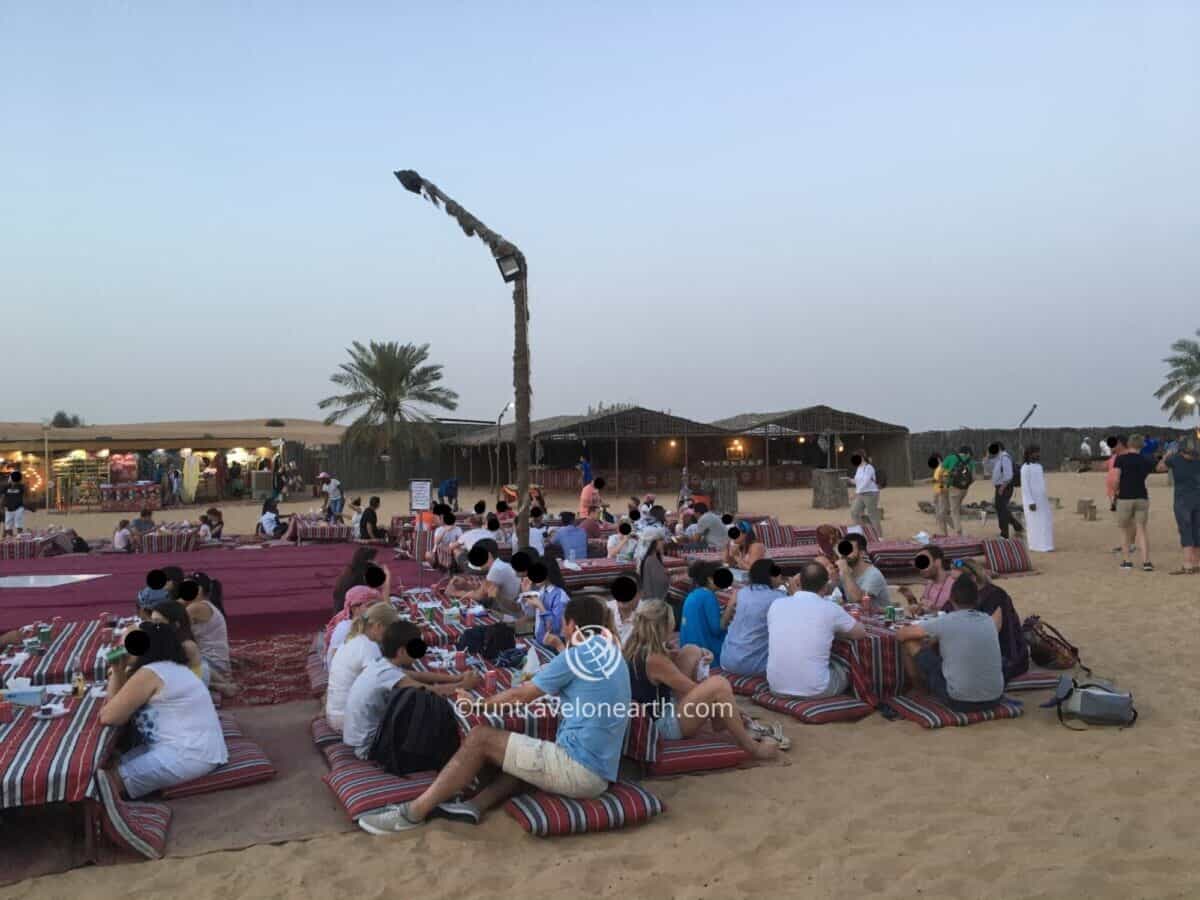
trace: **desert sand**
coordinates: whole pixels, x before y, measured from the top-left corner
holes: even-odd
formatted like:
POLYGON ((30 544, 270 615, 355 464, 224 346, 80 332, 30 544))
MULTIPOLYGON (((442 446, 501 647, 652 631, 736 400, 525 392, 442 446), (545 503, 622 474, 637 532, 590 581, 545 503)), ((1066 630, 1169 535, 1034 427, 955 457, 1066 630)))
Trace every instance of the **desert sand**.
MULTIPOLYGON (((1051 711, 1036 708, 1044 694, 1026 694, 1023 719, 932 731, 876 715, 858 723, 810 727, 782 719, 794 742, 789 765, 649 782, 670 808, 666 815, 638 830, 538 842, 500 811, 478 828, 441 822, 393 839, 347 833, 233 852, 76 871, 0 888, 0 897, 38 898, 179 895, 188 897, 343 898, 477 896, 721 897, 760 894, 814 897, 1186 897, 1200 893, 1193 870, 1200 766, 1196 658, 1200 577, 1170 577, 1179 555, 1165 475, 1152 478, 1152 540, 1158 573, 1121 573, 1110 550, 1118 539, 1106 511, 1092 524, 1074 514, 1077 497, 1103 497, 1102 475, 1053 474, 1049 491, 1064 503, 1056 518, 1057 553, 1034 556, 1040 575, 1003 581, 1021 615, 1041 614, 1075 641, 1094 671, 1133 691, 1142 717, 1133 729, 1095 728, 1080 734, 1060 727, 1051 711)), ((812 510, 808 491, 743 494, 742 509, 773 513, 796 524, 846 519, 846 514, 812 510)), ((887 536, 909 536, 932 524, 916 507, 927 486, 884 491, 887 536)), ((113 516, 77 517, 88 536, 107 535, 113 516)), ((257 510, 226 506, 230 530, 244 531, 257 510)), ((992 534, 995 521, 969 524, 971 533, 992 534)), ((401 495, 385 495, 385 513, 404 505, 401 495)), ((973 500, 987 495, 987 485, 975 486, 973 500)))

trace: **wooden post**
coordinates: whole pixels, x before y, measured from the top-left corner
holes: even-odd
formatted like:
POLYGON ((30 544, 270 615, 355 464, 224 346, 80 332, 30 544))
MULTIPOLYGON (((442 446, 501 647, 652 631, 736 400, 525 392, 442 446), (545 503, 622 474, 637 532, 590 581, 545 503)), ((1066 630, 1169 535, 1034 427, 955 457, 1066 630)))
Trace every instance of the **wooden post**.
POLYGON ((619 438, 614 432, 614 449, 615 471, 615 480, 614 491, 619 493, 620 487, 620 470, 619 447, 619 438))
POLYGON ((764 437, 765 459, 765 483, 764 487, 769 489, 771 487, 770 470, 770 449, 769 444, 770 438, 769 434, 764 437))

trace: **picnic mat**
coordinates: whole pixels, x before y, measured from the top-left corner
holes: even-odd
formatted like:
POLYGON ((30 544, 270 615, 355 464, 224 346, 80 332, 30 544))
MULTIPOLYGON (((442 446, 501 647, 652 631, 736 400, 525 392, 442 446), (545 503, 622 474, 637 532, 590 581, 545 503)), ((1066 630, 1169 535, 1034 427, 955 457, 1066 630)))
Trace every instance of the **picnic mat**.
POLYGON ((223 708, 246 706, 267 706, 287 703, 312 697, 306 667, 307 656, 312 644, 312 636, 308 634, 282 634, 267 638, 230 640, 230 650, 234 680, 242 688, 238 695, 223 700, 223 708))
POLYGON ((88 622, 64 622, 54 628, 50 644, 43 655, 29 655, 21 664, 9 664, 4 657, 0 657, 0 686, 6 686, 12 677, 27 677, 34 686, 65 684, 70 682, 75 672, 81 670, 89 682, 103 681, 106 677, 107 663, 100 651, 111 646, 111 630, 103 627, 98 620, 88 622))

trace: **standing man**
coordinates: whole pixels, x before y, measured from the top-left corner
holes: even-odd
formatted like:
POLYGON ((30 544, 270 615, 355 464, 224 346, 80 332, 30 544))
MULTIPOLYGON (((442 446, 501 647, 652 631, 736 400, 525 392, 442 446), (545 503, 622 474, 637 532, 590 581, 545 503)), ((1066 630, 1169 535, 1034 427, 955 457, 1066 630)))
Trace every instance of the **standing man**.
POLYGON ((1093 457, 1093 452, 1089 436, 1085 436, 1080 447, 1080 457, 1084 460, 1089 460, 1093 457))
POLYGON ((344 496, 340 481, 330 473, 322 471, 318 476, 318 480, 321 484, 323 493, 327 494, 326 503, 326 515, 330 522, 340 521, 344 506, 344 496))
POLYGON ((22 533, 23 529, 25 488, 20 470, 13 470, 9 476, 9 483, 4 489, 3 495, 4 503, 4 536, 22 533))
POLYGON ((603 509, 605 505, 601 493, 606 484, 603 478, 597 477, 586 483, 581 491, 578 512, 578 518, 582 519, 592 515, 592 509, 603 509))
MULTIPOLYGON (((1157 460, 1147 458, 1141 453, 1145 439, 1140 435, 1135 435, 1126 442, 1126 451, 1114 459, 1114 468, 1117 473, 1117 488, 1116 501, 1117 523, 1126 546, 1135 546, 1140 552, 1143 572, 1153 572, 1153 566, 1150 560, 1147 525, 1150 502, 1145 480, 1156 468, 1157 460)), ((1120 568, 1125 571, 1134 569, 1128 553, 1124 553, 1120 568)))
POLYGON ((587 486, 592 480, 592 472, 589 455, 586 452, 580 455, 578 466, 581 472, 582 485, 587 486))
POLYGON ((1012 498, 1014 487, 1014 470, 1012 458, 1003 445, 997 442, 990 445, 988 449, 989 455, 993 458, 992 477, 995 494, 994 500, 996 508, 1001 537, 1008 539, 1010 528, 1018 534, 1023 534, 1025 529, 1012 515, 1009 504, 1012 498))
POLYGON ((974 479, 974 464, 971 447, 963 445, 956 453, 948 455, 943 461, 942 466, 945 471, 948 488, 950 515, 952 525, 957 535, 962 536, 962 509, 965 498, 974 479))
POLYGON ((1032 445, 1025 452, 1025 461, 1021 471, 1022 502, 1025 512, 1025 518, 1028 528, 1027 538, 1028 550, 1036 552, 1050 552, 1054 551, 1053 530, 1053 518, 1046 490, 1044 470, 1040 462, 1040 446, 1032 445))
POLYGON ((882 529, 879 514, 880 489, 877 480, 876 471, 866 455, 867 451, 863 450, 851 456, 851 462, 855 467, 855 475, 851 481, 856 491, 855 499, 851 507, 850 514, 852 523, 862 525, 868 523, 874 527, 876 534, 882 537, 882 529))

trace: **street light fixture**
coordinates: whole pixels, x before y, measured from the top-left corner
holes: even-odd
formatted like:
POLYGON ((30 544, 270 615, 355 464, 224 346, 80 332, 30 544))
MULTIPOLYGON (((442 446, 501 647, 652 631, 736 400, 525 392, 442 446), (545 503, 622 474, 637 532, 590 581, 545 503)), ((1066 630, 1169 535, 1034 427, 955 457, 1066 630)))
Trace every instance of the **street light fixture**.
POLYGON ((523 261, 514 253, 507 253, 496 257, 496 261, 503 280, 507 283, 513 282, 523 274, 524 266, 523 261))
POLYGON ((1195 406, 1197 403, 1197 399, 1194 395, 1186 394, 1183 399, 1186 404, 1195 406))

